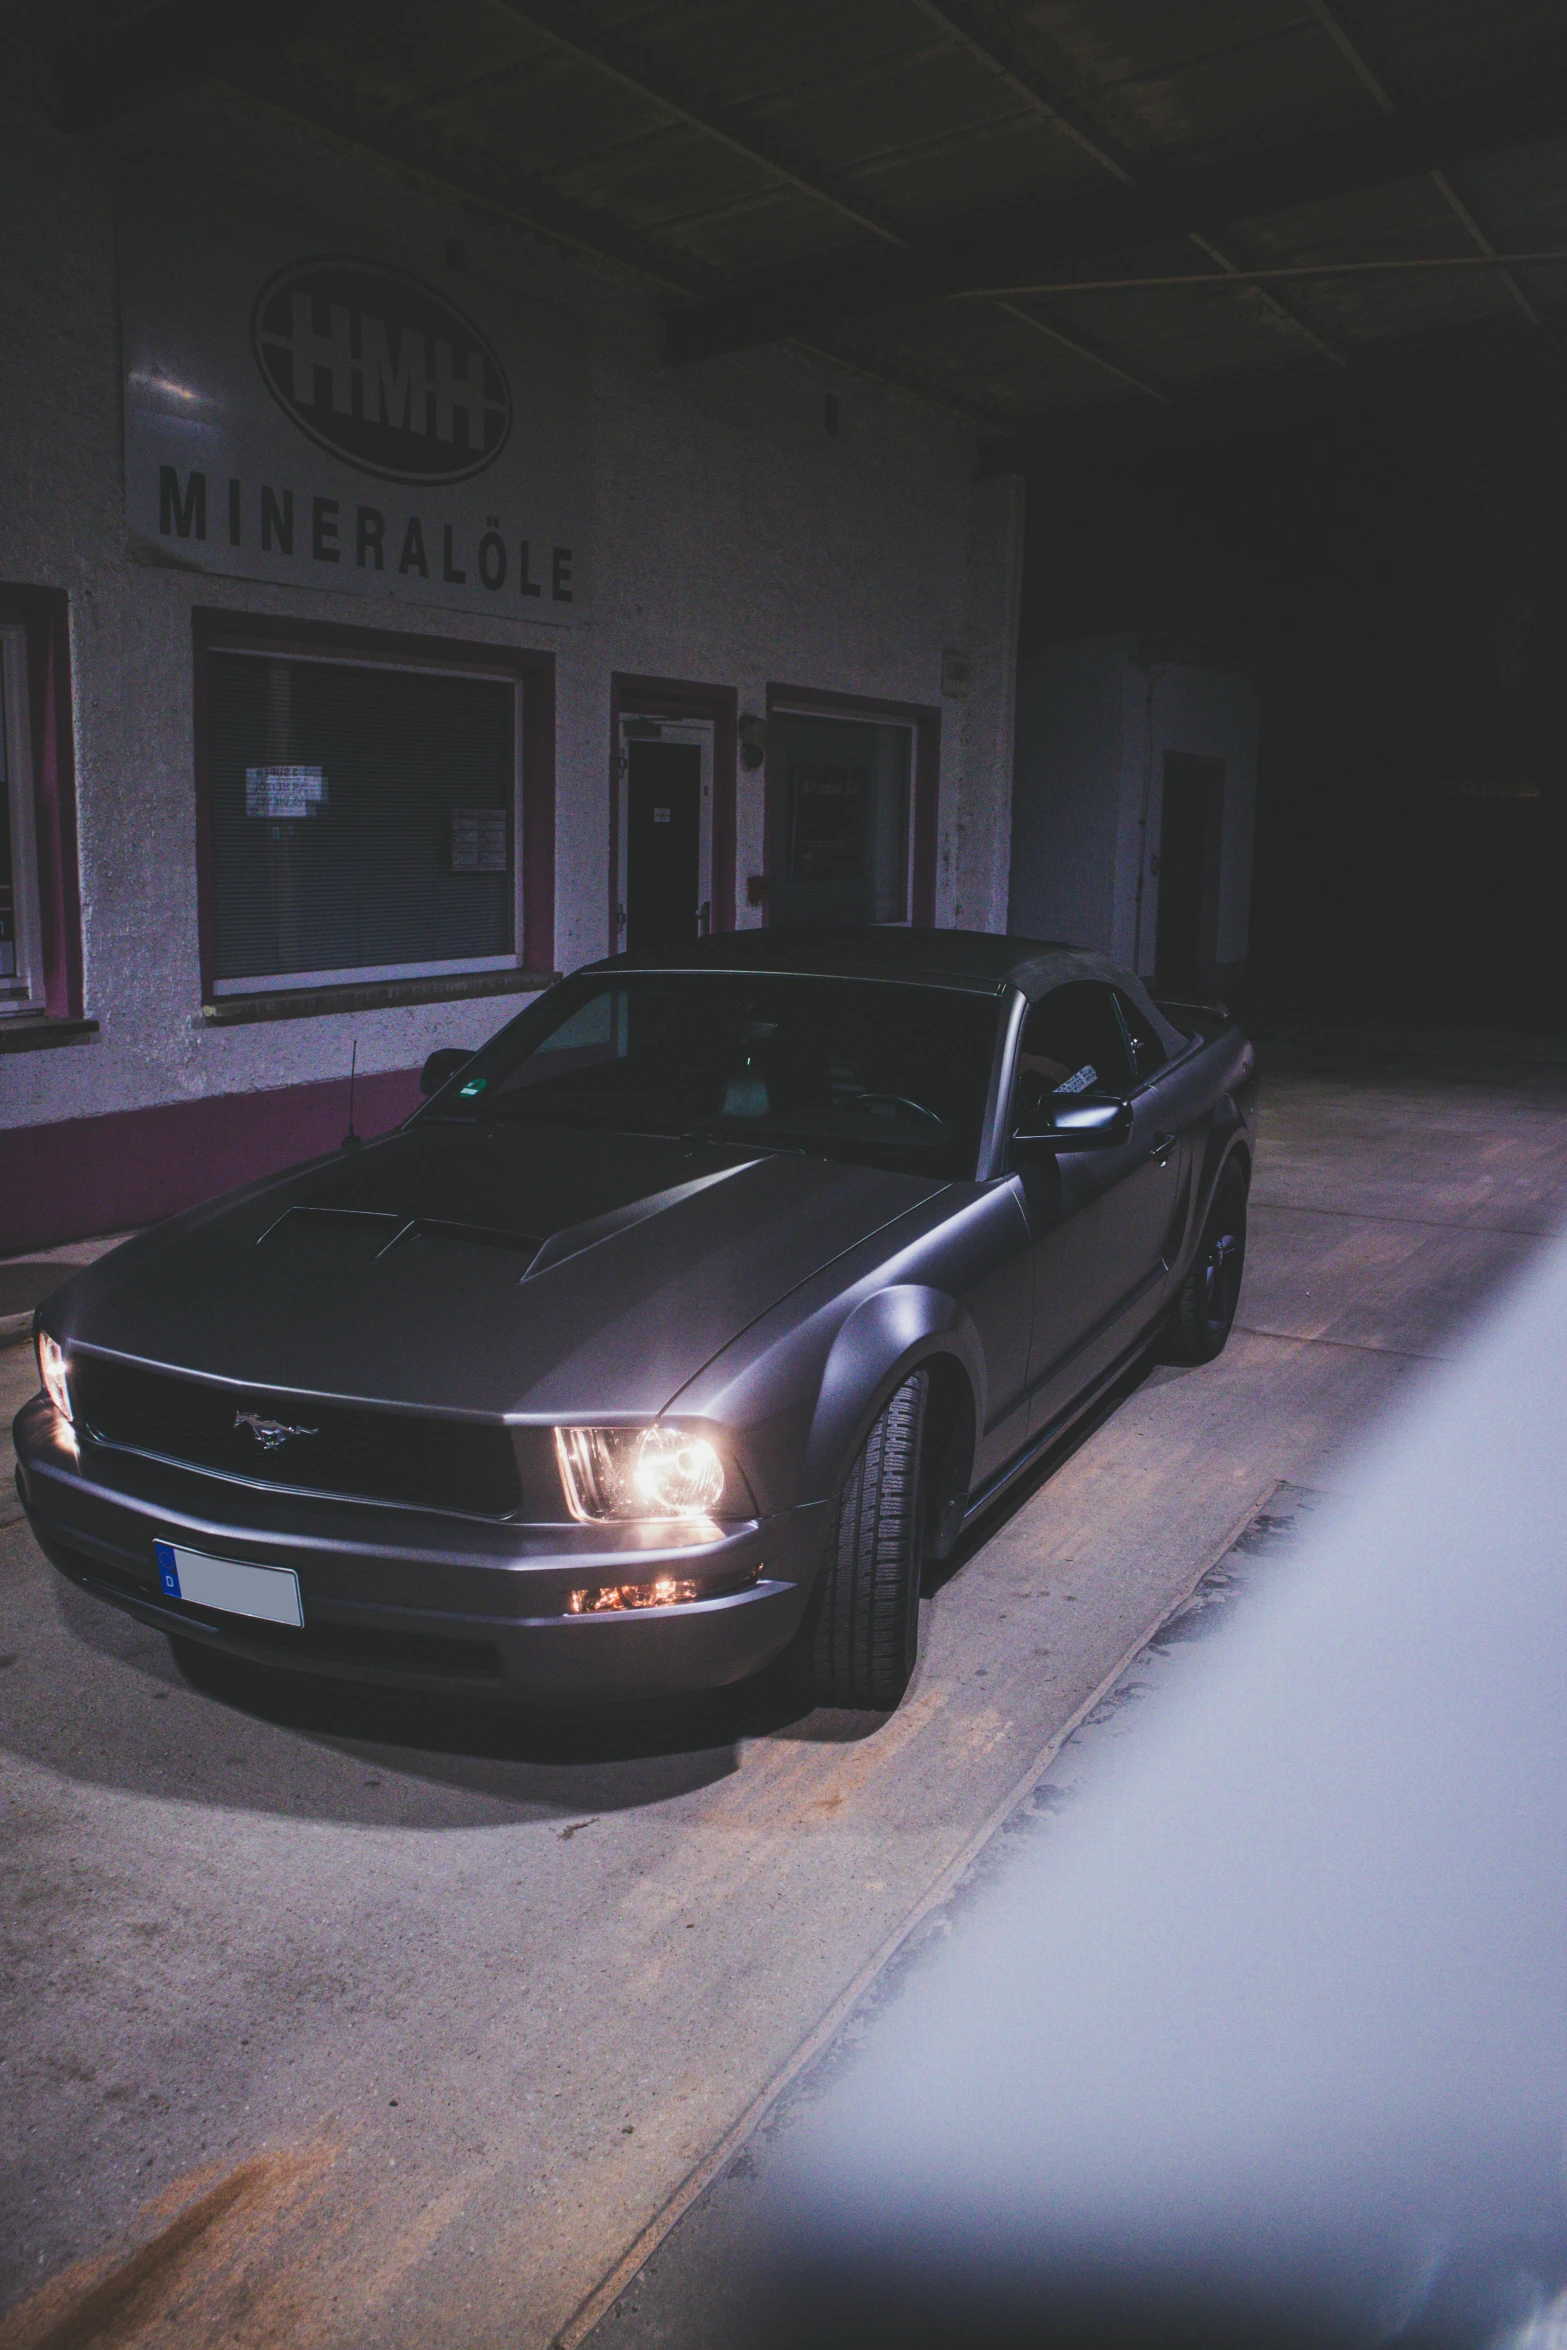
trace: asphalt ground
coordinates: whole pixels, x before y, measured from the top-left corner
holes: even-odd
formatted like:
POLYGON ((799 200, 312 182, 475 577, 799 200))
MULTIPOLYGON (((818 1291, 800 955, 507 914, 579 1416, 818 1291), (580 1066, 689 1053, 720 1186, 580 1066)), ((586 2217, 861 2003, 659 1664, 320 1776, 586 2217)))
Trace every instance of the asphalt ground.
MULTIPOLYGON (((236 1673, 185 1683, 162 1641, 59 1584, 0 1490, 0 2350, 133 2345, 541 2345, 631 2323, 639 2260, 657 2253, 673 2277, 681 2228, 758 2122, 1031 1802, 1065 1736, 1113 1690, 1153 1633, 1292 1491, 1332 1488, 1367 1429, 1559 1223, 1567 1197, 1567 1065, 1476 1039, 1464 1052, 1306 1056, 1270 1081, 1239 1330, 1216 1366, 1151 1369, 1007 1510, 979 1529, 925 1603, 919 1677, 896 1716, 793 1715, 768 1685, 688 1706, 561 1720, 306 1690, 236 1673)), ((31 1387, 25 1349, 0 1351, 6 1415, 31 1387)))

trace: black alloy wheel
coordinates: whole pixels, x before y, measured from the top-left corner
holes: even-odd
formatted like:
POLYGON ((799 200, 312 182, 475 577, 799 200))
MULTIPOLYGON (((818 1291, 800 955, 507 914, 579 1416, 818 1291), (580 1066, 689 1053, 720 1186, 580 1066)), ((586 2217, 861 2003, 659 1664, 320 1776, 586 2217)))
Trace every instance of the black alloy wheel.
POLYGON ((930 1375, 921 1369, 897 1388, 877 1419, 843 1489, 834 1542, 823 1569, 811 1632, 810 1683, 817 1704, 889 1711, 898 1704, 911 1678, 917 1654, 919 1595, 924 1532, 923 1439, 930 1375))
POLYGON ((1221 1175, 1193 1263, 1177 1295, 1170 1328, 1170 1350, 1176 1360, 1191 1364, 1205 1364, 1215 1359, 1225 1346, 1237 1311, 1246 1247, 1247 1184, 1242 1169, 1233 1163, 1221 1175))

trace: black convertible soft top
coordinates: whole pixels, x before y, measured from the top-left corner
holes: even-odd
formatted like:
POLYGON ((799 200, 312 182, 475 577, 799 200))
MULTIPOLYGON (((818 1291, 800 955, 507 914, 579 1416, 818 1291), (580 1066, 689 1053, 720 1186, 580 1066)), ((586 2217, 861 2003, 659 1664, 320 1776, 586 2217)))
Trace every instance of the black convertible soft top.
POLYGON ((1117 986, 1138 1006, 1172 1053, 1188 1040, 1153 1003, 1141 978, 1101 955, 1060 942, 973 931, 846 925, 819 929, 785 926, 739 931, 641 956, 619 955, 586 967, 591 973, 684 970, 882 978, 993 993, 1015 986, 1031 1003, 1072 980, 1093 979, 1117 986))

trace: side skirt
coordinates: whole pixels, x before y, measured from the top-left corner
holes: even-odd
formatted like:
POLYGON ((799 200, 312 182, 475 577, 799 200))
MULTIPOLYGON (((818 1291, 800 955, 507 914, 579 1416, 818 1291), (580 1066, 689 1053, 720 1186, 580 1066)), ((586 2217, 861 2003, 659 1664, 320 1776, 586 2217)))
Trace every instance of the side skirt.
POLYGON ((961 1522, 965 1528, 981 1515, 1071 1429, 1154 1342, 1170 1315, 1167 1308, 1087 1387, 986 1484, 969 1497, 961 1522))

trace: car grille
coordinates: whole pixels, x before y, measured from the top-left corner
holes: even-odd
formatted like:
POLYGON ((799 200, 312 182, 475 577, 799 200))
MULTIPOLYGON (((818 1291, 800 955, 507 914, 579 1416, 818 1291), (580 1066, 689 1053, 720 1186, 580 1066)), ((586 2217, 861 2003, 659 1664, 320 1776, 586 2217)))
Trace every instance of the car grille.
POLYGON ((71 1376, 77 1413, 98 1441, 253 1482, 495 1518, 511 1516, 522 1502, 517 1461, 510 1434, 498 1427, 354 1406, 307 1403, 296 1397, 232 1389, 84 1355, 74 1359, 71 1376), (269 1447, 242 1416, 301 1431, 269 1447))

